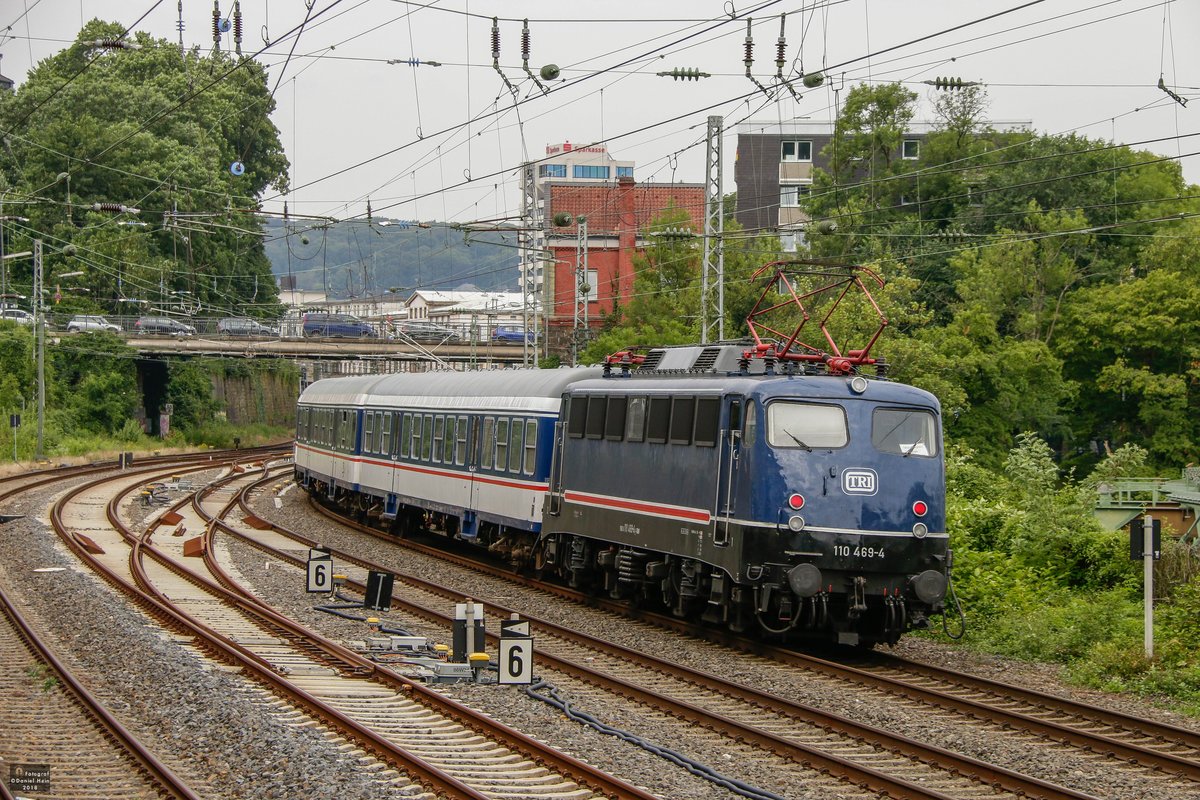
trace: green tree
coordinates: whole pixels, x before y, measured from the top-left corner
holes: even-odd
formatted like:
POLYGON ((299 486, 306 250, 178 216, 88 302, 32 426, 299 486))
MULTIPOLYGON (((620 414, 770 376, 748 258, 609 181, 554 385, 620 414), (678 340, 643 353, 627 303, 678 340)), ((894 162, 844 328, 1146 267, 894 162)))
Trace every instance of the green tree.
MULTIPOLYGON (((179 309, 277 309, 277 295, 261 240, 261 224, 255 212, 258 197, 269 187, 286 188, 287 160, 269 115, 274 107, 262 65, 250 59, 234 60, 224 54, 201 55, 198 50, 183 54, 170 42, 137 33, 126 38, 140 49, 108 49, 94 42, 123 37, 121 26, 94 20, 83 27, 75 44, 38 64, 18 91, 0 97, 0 127, 7 145, 0 153, 0 188, 7 192, 5 211, 18 210, 31 220, 17 239, 40 237, 47 242, 46 274, 83 270, 82 282, 105 311, 116 311, 116 302, 125 297, 176 303, 179 309), (141 208, 141 214, 118 215, 90 210, 96 202, 141 208)), ((17 269, 16 280, 28 282, 28 263, 17 269)))

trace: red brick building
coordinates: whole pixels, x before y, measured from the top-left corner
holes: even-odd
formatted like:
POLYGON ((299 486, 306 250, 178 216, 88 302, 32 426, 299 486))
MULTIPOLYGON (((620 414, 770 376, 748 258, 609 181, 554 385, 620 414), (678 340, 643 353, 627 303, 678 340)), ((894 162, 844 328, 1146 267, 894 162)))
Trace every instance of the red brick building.
POLYGON ((616 304, 625 302, 632 296, 634 279, 633 257, 645 248, 648 225, 672 207, 684 210, 689 215, 691 231, 702 235, 704 227, 704 187, 700 184, 636 184, 632 177, 622 177, 615 183, 582 183, 546 181, 543 186, 546 244, 555 261, 547 267, 545 287, 550 305, 548 327, 551 335, 573 325, 576 301, 578 225, 575 220, 580 216, 586 217, 588 230, 587 248, 588 292, 587 316, 589 327, 597 327, 602 313, 610 313, 616 304), (572 223, 561 228, 554 225, 554 217, 561 213, 569 214, 572 223))

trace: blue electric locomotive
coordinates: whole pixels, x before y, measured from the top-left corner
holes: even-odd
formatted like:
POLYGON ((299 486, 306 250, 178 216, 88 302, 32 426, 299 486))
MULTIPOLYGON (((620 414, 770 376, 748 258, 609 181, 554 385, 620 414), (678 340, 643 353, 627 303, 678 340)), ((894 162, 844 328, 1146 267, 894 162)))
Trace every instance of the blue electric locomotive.
POLYGON ((818 373, 802 364, 747 358, 745 343, 652 349, 641 363, 608 368, 417 374, 331 379, 313 383, 298 400, 296 478, 311 491, 400 533, 419 526, 479 544, 519 565, 555 575, 578 587, 664 607, 681 617, 792 639, 810 638, 861 644, 892 641, 942 611, 949 578, 939 404, 931 394, 912 387, 859 375, 818 373))

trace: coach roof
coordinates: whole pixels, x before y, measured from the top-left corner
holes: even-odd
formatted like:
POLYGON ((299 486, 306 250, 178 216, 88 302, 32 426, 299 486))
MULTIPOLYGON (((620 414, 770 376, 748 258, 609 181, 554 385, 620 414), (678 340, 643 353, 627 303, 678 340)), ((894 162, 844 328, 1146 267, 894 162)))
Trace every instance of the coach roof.
POLYGON ((568 369, 539 370, 533 369, 472 371, 468 372, 448 371, 417 373, 396 373, 384 376, 362 376, 327 379, 313 383, 301 394, 300 403, 307 405, 345 405, 379 407, 430 407, 464 409, 493 408, 520 408, 534 410, 557 411, 560 397, 566 387, 577 381, 601 376, 601 368, 574 368, 568 369))

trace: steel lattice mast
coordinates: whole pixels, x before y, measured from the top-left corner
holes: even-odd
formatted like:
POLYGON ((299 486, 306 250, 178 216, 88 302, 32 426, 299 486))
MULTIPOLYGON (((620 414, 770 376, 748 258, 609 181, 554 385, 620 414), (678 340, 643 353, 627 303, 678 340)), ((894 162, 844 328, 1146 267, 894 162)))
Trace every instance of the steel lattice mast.
POLYGON ((711 334, 715 332, 715 341, 724 340, 723 221, 722 136, 724 119, 720 116, 709 116, 707 123, 706 170, 705 191, 705 218, 701 297, 701 343, 709 343, 711 334))

